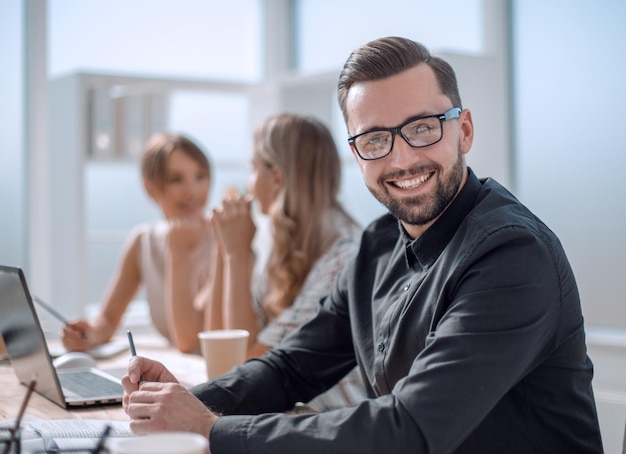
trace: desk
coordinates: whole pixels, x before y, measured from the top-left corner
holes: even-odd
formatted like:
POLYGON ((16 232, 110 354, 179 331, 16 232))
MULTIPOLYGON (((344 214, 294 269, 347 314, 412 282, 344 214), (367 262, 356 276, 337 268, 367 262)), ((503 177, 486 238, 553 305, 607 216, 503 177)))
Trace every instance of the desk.
MULTIPOLYGON (((134 338, 137 354, 143 356, 160 361, 185 385, 193 385, 206 381, 206 375, 205 363, 201 356, 181 353, 169 345, 167 341, 158 334, 136 334, 134 338)), ((39 394, 33 393, 25 414, 40 418, 51 419, 86 419, 129 420, 120 405, 68 410, 58 406, 39 394)), ((0 366, 0 420, 13 419, 17 416, 21 402, 28 388, 20 384, 11 366, 7 364, 0 366)), ((110 359, 98 361, 98 367, 104 369, 111 369, 126 368, 131 354, 127 351, 121 353, 110 359)))

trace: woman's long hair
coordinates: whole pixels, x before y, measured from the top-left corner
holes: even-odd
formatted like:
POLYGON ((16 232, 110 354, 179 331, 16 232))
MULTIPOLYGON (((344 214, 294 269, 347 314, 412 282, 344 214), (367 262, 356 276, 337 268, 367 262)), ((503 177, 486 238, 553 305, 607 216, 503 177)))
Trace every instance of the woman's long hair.
POLYGON ((284 174, 285 183, 269 211, 274 242, 266 267, 269 291, 262 301, 262 306, 270 318, 274 318, 294 302, 313 264, 338 237, 337 227, 332 221, 333 211, 341 211, 347 216, 337 199, 341 181, 341 163, 335 143, 330 132, 324 124, 312 117, 289 114, 282 114, 267 119, 256 131, 254 137, 254 156, 269 167, 275 166, 284 174))

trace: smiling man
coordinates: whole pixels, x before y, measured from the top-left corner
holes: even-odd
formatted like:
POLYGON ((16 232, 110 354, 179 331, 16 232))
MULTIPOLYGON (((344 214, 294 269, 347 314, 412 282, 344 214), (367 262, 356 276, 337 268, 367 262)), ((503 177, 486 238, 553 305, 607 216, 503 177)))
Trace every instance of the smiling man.
POLYGON ((124 403, 134 431, 142 433, 158 430, 192 430, 209 436, 211 453, 399 453, 478 453, 482 454, 597 453, 603 452, 591 383, 593 368, 586 352, 583 320, 575 278, 557 236, 503 187, 492 179, 479 179, 464 163, 474 138, 471 111, 463 109, 453 69, 415 41, 399 38, 382 38, 356 49, 346 62, 339 81, 339 102, 350 134, 349 143, 371 193, 390 210, 365 230, 358 255, 320 305, 318 316, 261 358, 252 360, 228 374, 187 392, 161 364, 145 358, 134 358, 123 381, 126 391, 124 403), (279 413, 326 390, 357 364, 370 397, 355 407, 319 414, 293 416, 279 413))

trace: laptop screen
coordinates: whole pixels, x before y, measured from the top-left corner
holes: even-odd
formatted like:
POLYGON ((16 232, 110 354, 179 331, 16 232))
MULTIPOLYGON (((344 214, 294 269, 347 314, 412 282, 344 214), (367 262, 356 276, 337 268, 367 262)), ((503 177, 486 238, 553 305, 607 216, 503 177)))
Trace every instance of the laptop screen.
POLYGON ((20 382, 27 385, 33 378, 37 377, 36 391, 61 406, 65 406, 65 400, 61 392, 59 383, 51 361, 46 342, 27 287, 25 278, 21 269, 12 267, 0 266, 0 332, 3 337, 13 368, 20 382))

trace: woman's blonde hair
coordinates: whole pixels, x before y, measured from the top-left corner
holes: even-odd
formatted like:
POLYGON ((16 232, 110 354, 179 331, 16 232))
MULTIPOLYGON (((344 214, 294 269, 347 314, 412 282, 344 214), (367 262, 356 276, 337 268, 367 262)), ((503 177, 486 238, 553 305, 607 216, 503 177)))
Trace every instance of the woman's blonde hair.
POLYGON ((281 114, 267 119, 254 133, 254 156, 269 167, 277 167, 283 174, 285 183, 269 211, 274 241, 266 268, 269 290, 261 304, 270 318, 274 318, 293 303, 300 291, 306 277, 314 263, 338 237, 337 228, 332 220, 333 211, 338 210, 347 216, 337 199, 341 181, 341 163, 335 143, 330 132, 324 124, 312 117, 292 114, 281 114))

